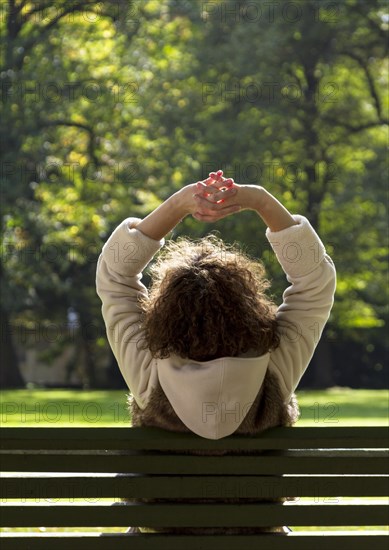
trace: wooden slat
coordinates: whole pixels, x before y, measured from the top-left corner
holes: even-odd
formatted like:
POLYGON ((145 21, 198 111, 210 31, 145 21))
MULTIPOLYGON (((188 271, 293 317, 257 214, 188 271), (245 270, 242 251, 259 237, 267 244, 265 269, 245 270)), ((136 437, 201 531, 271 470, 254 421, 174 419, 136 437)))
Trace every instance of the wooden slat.
POLYGON ((2 550, 54 550, 68 550, 72 548, 79 550, 105 550, 114 548, 118 550, 178 550, 235 550, 239 549, 250 550, 313 550, 328 550, 329 548, 347 550, 366 550, 367 547, 376 550, 387 550, 388 544, 388 537, 384 535, 375 535, 368 532, 359 533, 353 532, 346 534, 330 533, 326 532, 315 534, 310 533, 294 533, 288 536, 260 535, 238 535, 222 536, 218 535, 210 536, 198 535, 194 536, 144 535, 127 536, 122 534, 107 534, 99 537, 92 534, 75 534, 67 536, 63 533, 32 536, 29 540, 25 540, 21 537, 11 537, 7 534, 2 535, 1 544, 2 550))
MULTIPOLYGON (((1 512, 1 525, 9 527, 85 527, 142 525, 147 526, 228 526, 304 525, 311 526, 386 525, 389 521, 387 508, 381 504, 357 505, 336 504, 336 496, 388 496, 388 476, 346 476, 342 474, 387 474, 387 453, 379 450, 389 448, 388 429, 384 427, 362 427, 341 428, 333 426, 326 428, 274 428, 255 437, 233 436, 216 441, 207 440, 191 434, 179 434, 151 428, 0 428, 0 466, 4 471, 47 472, 43 475, 6 477, 3 481, 3 499, 18 498, 39 498, 33 506, 4 503, 1 512), (334 502, 304 505, 289 503, 285 506, 274 504, 190 504, 109 505, 99 500, 103 498, 139 497, 148 498, 216 498, 243 497, 274 498, 284 495, 290 496, 335 497, 334 502), (187 449, 216 450, 233 450, 238 456, 209 457, 184 455, 187 449), (107 476, 107 472, 153 473, 153 476, 121 475, 107 476), (49 504, 41 499, 68 498, 69 504, 49 504), (97 504, 73 503, 72 498, 98 499, 97 504), (61 472, 84 472, 89 475, 57 476, 61 472), (266 451, 260 456, 246 456, 244 451, 266 451), (183 456, 149 451, 183 451, 183 456), (271 477, 271 475, 302 474, 296 477, 271 477), (340 477, 321 477, 320 474, 339 474, 340 477), (106 473, 100 476, 91 475, 90 470, 106 473), (55 472, 52 481, 48 472, 55 472)), ((295 535, 286 537, 270 535, 235 537, 187 537, 148 535, 130 537, 114 534, 101 537, 61 534, 53 543, 55 536, 24 539, 2 534, 1 549, 90 548, 132 548, 160 550, 190 549, 269 548, 319 548, 366 549, 364 536, 333 536, 295 535)), ((369 548, 387 548, 388 537, 376 535, 369 539, 369 548)))
POLYGON ((253 476, 135 476, 126 474, 118 476, 113 474, 108 477, 100 477, 96 475, 67 476, 30 475, 16 475, 15 477, 5 474, 1 481, 1 499, 66 499, 70 501, 76 498, 122 498, 126 497, 161 498, 228 498, 232 497, 247 498, 271 498, 283 496, 310 497, 372 497, 387 496, 389 492, 389 476, 344 476, 324 477, 316 476, 294 477, 253 476))
POLYGON ((283 428, 279 427, 270 429, 256 436, 232 436, 218 440, 208 440, 192 434, 169 432, 155 428, 25 428, 0 428, 0 448, 5 449, 17 448, 44 449, 131 449, 135 450, 144 449, 170 449, 174 450, 193 449, 238 449, 243 448, 248 450, 259 449, 320 448, 389 448, 389 429, 381 426, 369 427, 342 427, 332 426, 317 428, 299 428, 295 427, 283 428))
POLYGON ((5 453, 0 456, 1 471, 82 472, 112 472, 117 473, 122 472, 158 474, 269 474, 372 474, 386 474, 388 467, 388 455, 383 451, 378 451, 370 454, 362 451, 358 454, 335 456, 329 456, 317 451, 316 455, 311 453, 307 457, 301 452, 288 451, 281 456, 268 454, 264 456, 240 456, 239 458, 230 456, 219 457, 189 456, 177 455, 173 456, 144 454, 128 455, 84 455, 30 454, 26 453, 22 454, 5 453))
POLYGON ((175 527, 189 526, 205 527, 291 525, 299 525, 312 526, 316 525, 329 526, 387 525, 388 521, 388 508, 384 505, 342 505, 330 506, 318 504, 313 506, 295 505, 280 506, 275 504, 186 504, 110 505, 100 504, 96 506, 88 505, 9 505, 2 505, 0 526, 5 527, 62 527, 85 527, 114 526, 119 527, 128 525, 150 527, 166 526, 175 527))

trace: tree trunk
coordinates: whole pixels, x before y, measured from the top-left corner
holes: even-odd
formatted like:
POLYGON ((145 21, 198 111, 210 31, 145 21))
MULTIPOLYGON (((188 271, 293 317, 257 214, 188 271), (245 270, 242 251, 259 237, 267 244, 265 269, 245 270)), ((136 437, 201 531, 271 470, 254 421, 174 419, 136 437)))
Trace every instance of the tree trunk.
POLYGON ((95 363, 95 356, 93 336, 88 329, 94 325, 89 319, 88 315, 81 311, 79 314, 80 325, 79 330, 79 342, 81 354, 80 358, 81 362, 80 369, 81 367, 81 376, 84 389, 85 388, 97 388, 97 381, 95 363))
POLYGON ((311 373, 311 382, 310 387, 321 389, 327 388, 335 385, 335 382, 333 374, 333 364, 330 343, 326 338, 325 333, 324 333, 316 349, 310 369, 311 373))
POLYGON ((12 329, 8 313, 1 308, 1 340, 0 363, 0 386, 2 389, 9 388, 25 388, 25 383, 19 368, 18 360, 12 335, 12 329))

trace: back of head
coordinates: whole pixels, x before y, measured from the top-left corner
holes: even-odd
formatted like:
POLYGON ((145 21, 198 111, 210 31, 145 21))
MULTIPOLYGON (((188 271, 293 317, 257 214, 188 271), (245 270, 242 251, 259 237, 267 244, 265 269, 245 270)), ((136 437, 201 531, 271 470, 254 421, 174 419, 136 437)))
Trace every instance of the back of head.
POLYGON ((152 281, 149 297, 142 302, 145 343, 155 357, 164 358, 173 354, 199 361, 204 361, 227 356, 239 356, 248 352, 260 355, 278 346, 279 342, 274 305, 264 293, 269 286, 262 264, 251 259, 236 248, 227 246, 214 235, 195 242, 184 239, 169 242, 151 269, 152 281))

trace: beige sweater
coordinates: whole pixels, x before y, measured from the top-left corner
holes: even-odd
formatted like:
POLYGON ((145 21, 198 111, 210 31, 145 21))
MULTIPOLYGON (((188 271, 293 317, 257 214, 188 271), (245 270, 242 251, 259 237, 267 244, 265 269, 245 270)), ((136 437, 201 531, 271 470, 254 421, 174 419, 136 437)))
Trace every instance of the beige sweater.
POLYGON ((136 229, 138 218, 127 218, 115 230, 104 246, 98 261, 96 282, 98 294, 102 301, 102 312, 106 325, 108 339, 123 376, 138 406, 145 409, 158 382, 177 415, 189 430, 205 438, 218 439, 233 434, 242 423, 261 389, 267 371, 276 376, 285 404, 289 402, 310 361, 332 308, 336 281, 335 268, 320 239, 306 218, 295 214, 297 224, 278 232, 266 231, 266 235, 290 283, 283 295, 283 301, 276 313, 281 337, 280 346, 274 351, 258 357, 226 357, 204 362, 173 356, 163 360, 153 358, 149 350, 137 346, 142 334, 138 296, 147 294, 147 288, 141 283, 142 272, 155 254, 164 245, 164 240, 154 241, 136 229))

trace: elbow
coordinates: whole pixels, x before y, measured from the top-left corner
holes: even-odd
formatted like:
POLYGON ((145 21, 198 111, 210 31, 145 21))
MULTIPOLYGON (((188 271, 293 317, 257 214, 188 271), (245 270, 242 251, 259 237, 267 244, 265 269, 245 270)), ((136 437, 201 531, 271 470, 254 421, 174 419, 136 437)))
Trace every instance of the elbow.
POLYGON ((102 256, 100 255, 97 262, 96 272, 95 279, 95 285, 97 294, 100 298, 101 280, 101 264, 102 256))
POLYGON ((334 263, 331 257, 327 255, 325 255, 324 262, 327 272, 327 283, 329 288, 329 292, 330 290, 333 296, 334 295, 336 290, 337 277, 336 268, 334 263))

